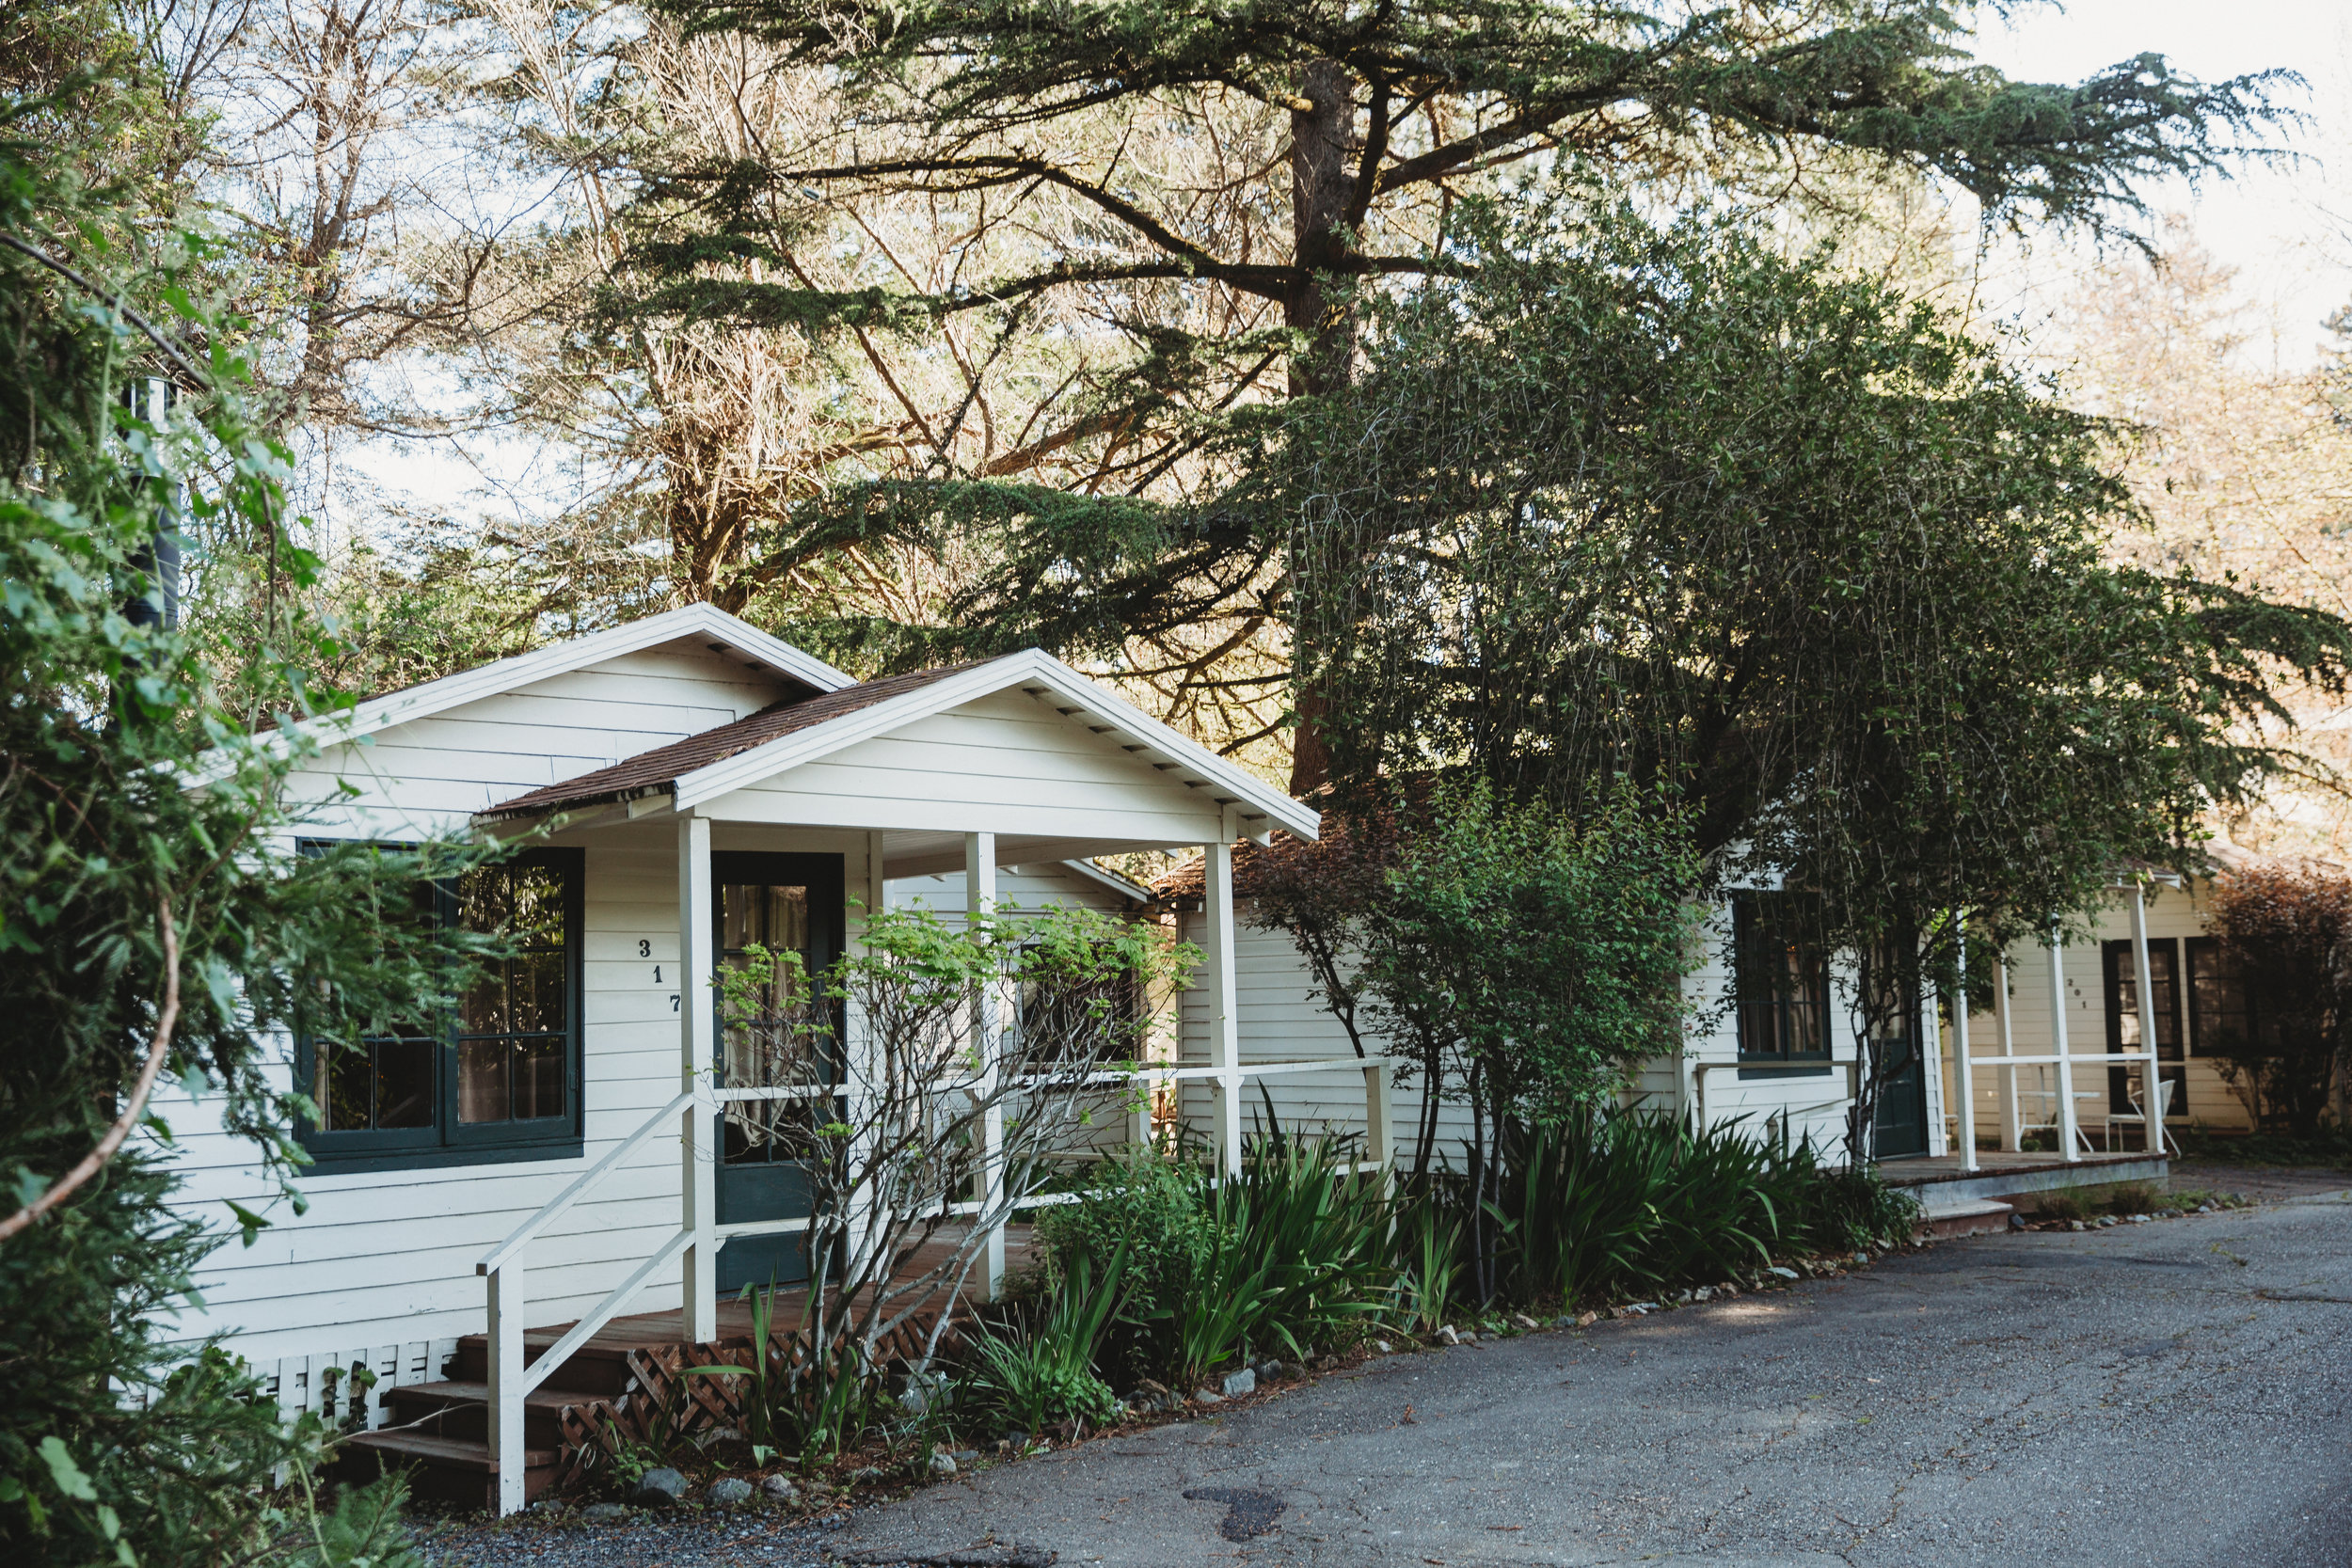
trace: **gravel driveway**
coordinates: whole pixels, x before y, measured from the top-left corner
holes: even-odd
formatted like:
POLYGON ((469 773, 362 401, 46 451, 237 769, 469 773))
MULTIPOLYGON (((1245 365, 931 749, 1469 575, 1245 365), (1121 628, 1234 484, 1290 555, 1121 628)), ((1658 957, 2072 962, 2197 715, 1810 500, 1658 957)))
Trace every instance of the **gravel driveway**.
POLYGON ((1898 1256, 1851 1276, 1639 1320, 1391 1358, 1233 1411, 991 1471, 854 1517, 836 1547, 872 1560, 933 1560, 988 1539, 1049 1548, 1065 1567, 1179 1568, 1209 1563, 1524 1565, 1626 1562, 1734 1564, 2191 1564, 2293 1568, 2352 1562, 2352 1194, 2094 1231, 1992 1236, 1898 1256))
POLYGON ((2313 1180, 2265 1207, 2114 1228, 1988 1237, 1896 1256, 1851 1276, 1591 1328, 1396 1356, 1240 1404, 1223 1417, 1099 1439, 1070 1451, 992 1468, 820 1530, 744 1515, 591 1529, 531 1523, 436 1532, 426 1549, 449 1568, 650 1568, 659 1563, 793 1567, 843 1557, 869 1562, 1056 1560, 1065 1568, 1188 1568, 1194 1564, 2213 1564, 2234 1568, 2352 1564, 2352 1194, 2313 1180))

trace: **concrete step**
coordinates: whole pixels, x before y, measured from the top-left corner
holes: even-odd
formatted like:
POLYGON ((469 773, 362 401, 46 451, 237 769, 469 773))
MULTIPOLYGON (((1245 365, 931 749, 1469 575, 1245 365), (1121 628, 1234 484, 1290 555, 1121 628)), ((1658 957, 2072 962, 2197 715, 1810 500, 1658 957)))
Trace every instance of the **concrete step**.
POLYGON ((2012 1204, 1991 1198, 1955 1198, 1924 1204, 1915 1234, 1920 1239, 1949 1239, 2008 1230, 2010 1216, 2015 1210, 2012 1204))

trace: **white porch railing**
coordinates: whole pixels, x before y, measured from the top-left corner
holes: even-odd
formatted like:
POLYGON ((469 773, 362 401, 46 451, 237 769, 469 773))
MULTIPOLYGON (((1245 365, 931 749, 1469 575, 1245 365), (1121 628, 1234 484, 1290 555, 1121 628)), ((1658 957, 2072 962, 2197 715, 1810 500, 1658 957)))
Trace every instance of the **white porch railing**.
POLYGON ((486 1278, 488 1363, 486 1384, 490 1455, 498 1480, 498 1513, 518 1512, 525 1504, 524 1421, 527 1396, 628 1306, 655 1276, 693 1248, 706 1262, 698 1277, 707 1285, 713 1278, 708 1266, 720 1241, 739 1235, 784 1234, 807 1228, 806 1217, 719 1226, 709 1203, 695 1204, 691 1186, 682 1197, 680 1227, 537 1358, 525 1365, 529 1289, 524 1249, 559 1217, 601 1182, 666 1123, 675 1126, 682 1116, 714 1116, 725 1102, 824 1097, 838 1092, 829 1087, 720 1089, 699 1086, 680 1093, 532 1214, 477 1263, 477 1274, 486 1278))
MULTIPOLYGON (((693 1279, 698 1289, 716 1291, 712 1262, 718 1243, 736 1236, 788 1234, 808 1228, 808 1217, 717 1225, 712 1207, 695 1200, 696 1182, 682 1182, 680 1227, 540 1355, 525 1365, 529 1291, 525 1249, 568 1210, 596 1188, 666 1124, 677 1128, 680 1117, 714 1116, 728 1102, 818 1098, 839 1094, 839 1086, 716 1089, 700 1085, 676 1096, 523 1222, 477 1263, 477 1274, 486 1278, 488 1429, 500 1514, 518 1512, 525 1504, 524 1419, 526 1397, 617 1316, 655 1276, 692 1248, 704 1261, 693 1279)), ((1390 1064, 1386 1058, 1345 1058, 1311 1061, 1241 1064, 1232 1067, 1155 1067, 1093 1075, 1104 1083, 1143 1085, 1136 1143, 1151 1145, 1151 1097, 1161 1083, 1210 1080, 1223 1096, 1238 1096, 1246 1079, 1359 1069, 1365 1088, 1366 1156, 1355 1168, 1394 1168, 1390 1102, 1390 1064)), ((1069 1195, 1032 1195, 1010 1205, 1018 1211, 1072 1200, 1069 1195)), ((1218 1150, 1221 1168, 1228 1174, 1240 1168, 1238 1141, 1218 1150)), ((715 1316, 715 1301, 699 1314, 689 1301, 683 1304, 688 1322, 715 1316)), ((986 1286, 992 1297, 1002 1287, 1001 1272, 993 1269, 986 1286)), ((1219 1114, 1220 1128, 1237 1128, 1237 1118, 1219 1114)), ((953 1205, 955 1212, 977 1212, 981 1204, 953 1205)), ((1002 1137, 993 1118, 987 1136, 1002 1137)))

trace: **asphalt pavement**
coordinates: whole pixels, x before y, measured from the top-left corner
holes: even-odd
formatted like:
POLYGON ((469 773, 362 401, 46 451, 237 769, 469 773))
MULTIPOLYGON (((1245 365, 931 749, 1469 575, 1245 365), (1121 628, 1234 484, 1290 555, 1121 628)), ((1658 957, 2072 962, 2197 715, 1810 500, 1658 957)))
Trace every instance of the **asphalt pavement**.
POLYGON ((1704 1564, 1710 1568, 2009 1563, 2310 1568, 2352 1561, 2352 1193, 2305 1191, 2264 1206, 2101 1230, 1996 1235, 1898 1254, 1852 1275, 1643 1318, 1392 1357, 1251 1399, 1217 1417, 1122 1434, 970 1476, 853 1515, 825 1546, 861 1560, 1003 1560, 1009 1545, 1071 1568, 1188 1568, 1195 1564, 1406 1565, 1704 1564))

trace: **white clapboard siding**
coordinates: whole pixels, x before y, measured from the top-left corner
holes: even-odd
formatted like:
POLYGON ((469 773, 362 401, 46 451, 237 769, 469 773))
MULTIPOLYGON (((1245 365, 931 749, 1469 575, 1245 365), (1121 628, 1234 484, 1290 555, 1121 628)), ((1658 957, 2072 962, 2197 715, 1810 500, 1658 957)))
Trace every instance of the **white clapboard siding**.
MULTIPOLYGON (((178 1324, 191 1338, 227 1332, 230 1350, 302 1372, 284 1386, 295 1401, 320 1398, 310 1370, 356 1354, 333 1347, 429 1344, 482 1329, 485 1297, 474 1261, 677 1091, 675 831, 663 821, 586 844, 582 944, 583 1153, 572 1158, 380 1173, 304 1172, 297 1180, 309 1209, 297 1216, 256 1165, 251 1146, 222 1132, 212 1107, 173 1090, 158 1099, 177 1135, 186 1210, 223 1224, 225 1240, 198 1272, 206 1308, 178 1324), (226 1199, 265 1212, 274 1222, 248 1249, 228 1232, 226 1199)), ((775 678, 692 644, 634 653, 380 732, 367 743, 341 745, 304 764, 299 780, 319 806, 304 832, 326 838, 460 831, 472 811, 756 711, 790 689, 775 678)), ((579 1316, 675 1230, 678 1216, 675 1143, 658 1135, 531 1249, 531 1322, 552 1324, 579 1316)), ((866 874, 864 835, 728 827, 713 836, 716 847, 841 851, 852 886, 866 874)), ((291 1078, 291 1043, 278 1040, 271 1070, 281 1085, 291 1078)), ((675 1274, 648 1283, 646 1304, 675 1299, 675 1274)))
MULTIPOLYGON (((1365 1130, 1364 1085, 1353 1045, 1337 1019, 1311 994, 1312 979, 1288 935, 1251 925, 1246 901, 1236 911, 1235 965, 1239 1051, 1243 1063, 1331 1061, 1339 1065, 1327 1072, 1247 1080, 1240 1114, 1246 1135, 1263 1128, 1269 1100, 1275 1118, 1286 1132, 1361 1136, 1365 1130)), ((1179 1055, 1186 1066, 1211 1066, 1209 994, 1198 979, 1182 996, 1179 1055)), ((1399 1159, 1408 1159, 1422 1103, 1422 1087, 1417 1083, 1397 1085, 1391 1093, 1391 1113, 1399 1159)), ((1181 1085, 1179 1101, 1185 1125, 1198 1137, 1210 1138, 1214 1128, 1213 1090, 1204 1081, 1189 1080, 1181 1085)), ((1439 1106, 1438 1155, 1459 1166, 1470 1131, 1468 1107, 1450 1101, 1439 1106)), ((1203 914, 1190 911, 1180 921, 1181 939, 1200 944, 1204 933, 1203 914)), ((1367 1031, 1364 1047, 1374 1055, 1385 1053, 1387 1042, 1367 1031)))
POLYGON ((722 798, 710 806, 714 814, 757 821, 830 823, 860 828, 1017 833, 1069 839, 1113 838, 1146 844, 1192 845, 1213 837, 1219 832, 1218 809, 1208 788, 1186 790, 1149 764, 1021 692, 1000 692, 850 746, 722 798))

